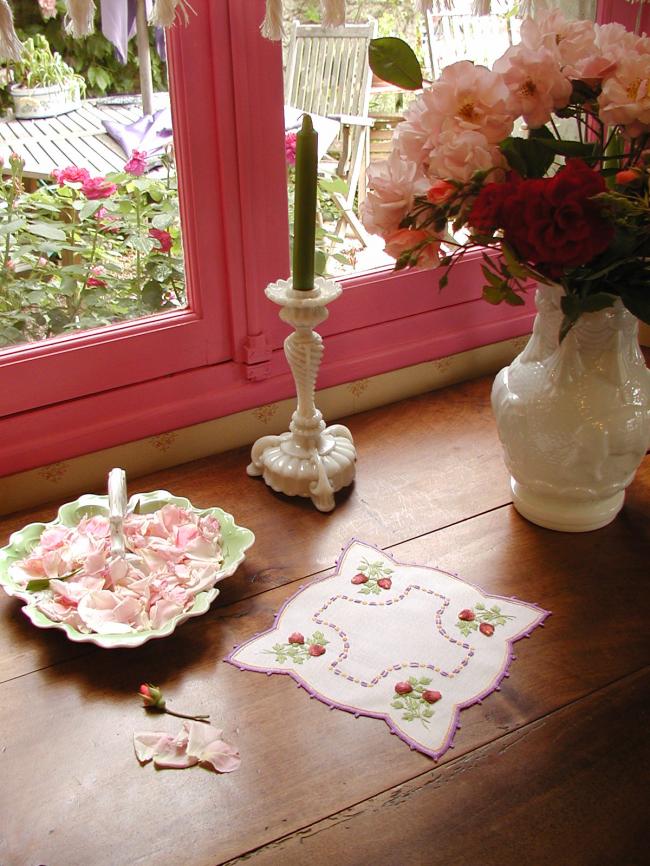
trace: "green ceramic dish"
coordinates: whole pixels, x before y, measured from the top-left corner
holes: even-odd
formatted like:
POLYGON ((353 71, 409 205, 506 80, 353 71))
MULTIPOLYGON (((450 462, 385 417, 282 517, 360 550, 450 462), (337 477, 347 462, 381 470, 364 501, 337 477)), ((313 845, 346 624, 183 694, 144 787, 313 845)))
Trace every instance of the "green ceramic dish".
MULTIPOLYGON (((159 629, 135 632, 131 634, 111 634, 83 633, 68 624, 52 621, 34 606, 34 594, 17 585, 9 576, 9 567, 16 561, 26 557, 38 542, 43 531, 53 525, 76 526, 82 518, 98 515, 108 516, 108 496, 87 494, 61 507, 55 520, 49 523, 34 523, 11 535, 8 545, 0 550, 0 584, 9 595, 18 597, 27 603, 22 610, 35 626, 42 628, 55 628, 63 630, 71 641, 93 643, 104 648, 126 648, 139 646, 151 639, 165 637, 173 632, 177 626, 189 618, 204 614, 220 591, 216 586, 197 595, 192 607, 169 621, 159 629)), ((216 577, 216 583, 233 574, 244 559, 246 550, 254 543, 254 535, 250 530, 236 525, 233 516, 219 508, 195 509, 187 498, 174 496, 166 491, 154 491, 130 497, 129 506, 140 513, 152 513, 171 503, 193 511, 200 515, 212 515, 220 521, 224 562, 216 577)))

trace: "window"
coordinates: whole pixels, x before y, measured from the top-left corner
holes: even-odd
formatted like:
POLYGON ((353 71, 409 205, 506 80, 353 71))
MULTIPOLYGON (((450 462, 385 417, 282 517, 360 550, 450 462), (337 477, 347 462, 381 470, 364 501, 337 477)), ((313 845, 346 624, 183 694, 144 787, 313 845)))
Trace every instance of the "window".
MULTIPOLYGON (((264 0, 193 0, 196 12, 187 28, 177 27, 169 35, 171 83, 190 309, 56 340, 50 343, 0 352, 0 474, 6 474, 199 422, 288 396, 293 388, 281 347, 286 330, 262 291, 268 282, 288 274, 289 267, 280 46, 262 39, 258 30, 264 14, 264 0)), ((525 333, 530 329, 532 308, 491 307, 480 300, 480 262, 473 260, 456 269, 453 280, 443 292, 437 291, 435 273, 375 271, 343 280, 344 295, 332 305, 329 321, 320 329, 327 341, 319 388, 392 369, 525 333)))

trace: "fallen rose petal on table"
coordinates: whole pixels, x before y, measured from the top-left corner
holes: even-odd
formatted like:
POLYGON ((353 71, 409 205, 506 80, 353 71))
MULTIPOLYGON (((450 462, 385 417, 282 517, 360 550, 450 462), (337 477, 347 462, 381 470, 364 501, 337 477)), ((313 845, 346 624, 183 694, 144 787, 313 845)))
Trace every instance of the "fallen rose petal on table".
POLYGON ((221 739, 222 731, 217 729, 206 723, 184 722, 182 729, 174 736, 164 732, 143 732, 133 734, 135 755, 142 764, 152 760, 157 768, 186 768, 200 763, 209 764, 217 771, 223 773, 235 771, 241 764, 238 750, 221 739))

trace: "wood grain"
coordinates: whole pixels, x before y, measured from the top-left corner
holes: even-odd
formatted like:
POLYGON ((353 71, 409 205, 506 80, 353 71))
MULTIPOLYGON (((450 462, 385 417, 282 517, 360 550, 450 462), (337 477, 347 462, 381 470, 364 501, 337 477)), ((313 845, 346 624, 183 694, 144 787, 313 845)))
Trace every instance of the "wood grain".
POLYGON ((256 852, 228 861, 227 866, 246 863, 252 866, 273 866, 282 862, 296 866, 375 866, 378 862, 422 866, 479 863, 489 866, 557 866, 564 863, 573 866, 642 866, 650 839, 647 827, 647 768, 650 762, 650 742, 648 738, 650 669, 644 670, 523 727, 470 754, 303 829, 256 852))
MULTIPOLYGON (((172 637, 129 651, 101 651, 31 627, 14 600, 3 598, 0 605, 0 860, 1 866, 132 866, 209 866, 248 858, 263 863, 334 863, 382 866, 472 862, 636 865, 642 829, 638 813, 646 714, 640 674, 648 662, 647 600, 650 587, 650 461, 647 457, 629 490, 624 511, 609 528, 583 535, 556 534, 528 524, 512 508, 488 404, 489 382, 481 381, 350 418, 361 456, 358 483, 331 515, 318 514, 309 504, 280 497, 242 473, 249 455, 244 449, 137 480, 132 490, 169 489, 189 496, 197 505, 219 504, 256 532, 257 544, 208 614, 184 624, 172 637), (464 711, 454 746, 437 765, 390 734, 384 723, 329 710, 285 677, 244 672, 221 662, 232 646, 269 627, 278 608, 309 575, 331 568, 342 545, 353 536, 378 544, 399 560, 441 566, 497 595, 516 595, 553 611, 544 628, 518 643, 510 677, 485 702, 464 711), (135 730, 178 730, 180 721, 145 715, 134 692, 143 680, 162 684, 172 708, 212 713, 212 720, 242 750, 242 769, 219 777, 204 770, 160 771, 138 765, 131 746, 135 730), (604 844, 608 834, 622 859, 610 861, 604 844)), ((46 507, 0 521, 2 534, 52 513, 46 507)))

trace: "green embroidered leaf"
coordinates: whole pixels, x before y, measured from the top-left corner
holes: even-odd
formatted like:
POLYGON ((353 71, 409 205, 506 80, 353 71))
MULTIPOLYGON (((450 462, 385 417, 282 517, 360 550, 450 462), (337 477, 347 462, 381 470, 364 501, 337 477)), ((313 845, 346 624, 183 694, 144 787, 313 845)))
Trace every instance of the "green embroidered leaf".
POLYGON ((409 684, 413 686, 417 685, 418 681, 416 677, 410 676, 408 679, 409 684))
POLYGON ((400 701, 395 700, 390 705, 396 709, 404 709, 404 704, 400 701))
POLYGON ((422 677, 421 679, 420 677, 420 682, 423 686, 427 686, 428 685, 432 682, 431 678, 426 677, 422 677))
POLYGON ((414 715, 412 713, 408 712, 408 713, 403 714, 402 718, 406 721, 411 721, 414 719, 414 715))
POLYGON ((426 708, 423 712, 423 716, 427 718, 431 718, 434 714, 434 711, 430 708, 426 708))
POLYGON ((485 607, 482 603, 478 603, 475 605, 475 609, 478 610, 484 610, 485 608, 485 607))

